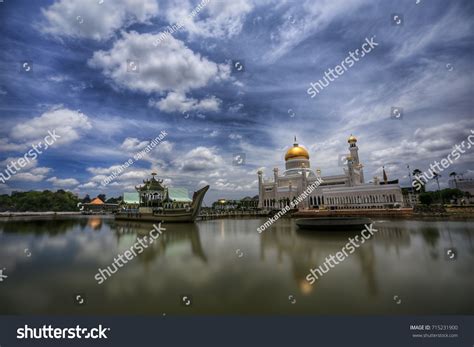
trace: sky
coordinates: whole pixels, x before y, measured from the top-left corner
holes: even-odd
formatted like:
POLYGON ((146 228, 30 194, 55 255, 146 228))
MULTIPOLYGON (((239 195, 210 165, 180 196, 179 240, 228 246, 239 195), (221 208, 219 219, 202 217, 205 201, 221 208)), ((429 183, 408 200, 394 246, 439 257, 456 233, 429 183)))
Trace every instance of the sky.
MULTIPOLYGON (((82 0, 28 1, 3 0, 0 6, 0 174, 14 160, 25 156, 33 144, 43 140, 53 130, 60 137, 0 186, 0 192, 67 189, 81 196, 104 193, 109 197, 131 191, 154 171, 168 186, 189 188, 190 193, 207 184, 212 186, 205 199, 206 205, 220 198, 240 198, 258 194, 256 170, 262 169, 266 178, 272 178, 274 166, 284 171, 284 154, 295 138, 309 150, 312 169, 321 169, 323 175, 342 174, 339 155, 348 153, 347 139, 352 133, 358 140, 359 154, 367 181, 380 176, 384 165, 389 179, 399 179, 403 187, 409 184, 407 165, 425 172, 435 160, 444 158, 474 130, 473 25, 474 2, 458 0, 365 1, 305 0, 298 1, 242 0, 228 1, 82 0), (371 38, 377 45, 313 97, 308 94, 308 88, 371 38), (107 186, 102 184, 104 179, 130 158, 134 162, 107 186), (164 131, 167 135, 139 161, 133 157, 164 131), (177 30, 165 36, 161 35, 173 25, 177 30), (393 117, 396 109, 401 116, 393 117)), ((445 188, 451 171, 474 178, 474 156, 472 150, 465 153, 441 174, 440 185, 445 188)), ((430 182, 427 189, 434 189, 436 183, 430 182)))

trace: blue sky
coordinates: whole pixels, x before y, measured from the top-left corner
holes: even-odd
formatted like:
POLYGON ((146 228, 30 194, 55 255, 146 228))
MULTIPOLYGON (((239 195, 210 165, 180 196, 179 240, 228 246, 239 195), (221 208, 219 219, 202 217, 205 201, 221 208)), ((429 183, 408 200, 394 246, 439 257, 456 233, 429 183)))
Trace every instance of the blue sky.
MULTIPOLYGON (((299 142, 309 149, 313 169, 320 168, 325 175, 342 173, 337 157, 347 151, 347 138, 352 132, 358 139, 359 152, 367 180, 380 174, 384 164, 390 179, 399 178, 404 185, 408 182, 406 165, 425 171, 431 162, 442 159, 474 129, 472 118, 474 86, 473 66, 473 21, 474 3, 470 1, 346 1, 205 1, 198 15, 189 16, 201 1, 107 0, 72 0, 38 1, 4 0, 0 5, 0 115, 1 119, 0 162, 2 172, 10 161, 21 156, 55 128, 60 139, 4 184, 0 184, 0 191, 67 188, 81 195, 105 192, 109 197, 130 190, 154 170, 170 186, 185 186, 191 191, 210 183, 207 203, 220 197, 235 198, 257 194, 256 171, 263 167, 266 176, 271 178, 273 167, 284 168, 284 154, 296 135, 299 142), (325 70, 336 66, 370 37, 379 45, 312 99, 306 92, 311 83, 323 78, 325 70), (108 186, 101 187, 102 180, 164 130, 168 136, 143 159, 136 162, 108 186), (182 28, 157 44, 160 33, 175 23, 182 23, 182 28), (233 165, 233 155, 245 152, 245 165, 233 165), (391 107, 403 108, 402 119, 390 118, 391 107), (392 17, 395 13, 404 21, 397 26, 392 17), (243 65, 243 72, 234 68, 236 60, 243 65), (130 60, 139 67, 133 72, 130 60)), ((447 186, 448 172, 455 171, 472 177, 474 154, 468 151, 442 174, 442 185, 447 186)))

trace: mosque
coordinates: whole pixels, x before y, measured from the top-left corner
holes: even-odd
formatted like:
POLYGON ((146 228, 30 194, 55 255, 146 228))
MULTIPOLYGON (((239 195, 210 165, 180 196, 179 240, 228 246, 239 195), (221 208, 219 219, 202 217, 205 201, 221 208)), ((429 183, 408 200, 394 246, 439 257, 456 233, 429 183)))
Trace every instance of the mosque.
POLYGON ((349 152, 347 156, 343 175, 321 176, 321 170, 312 171, 310 164, 310 159, 308 151, 297 143, 296 136, 293 146, 285 153, 285 171, 280 175, 277 167, 273 169, 274 176, 272 180, 263 179, 263 171, 258 170, 259 207, 263 209, 279 209, 284 207, 304 192, 307 187, 320 178, 323 182, 303 201, 297 206, 301 209, 357 209, 390 208, 401 207, 403 203, 403 196, 398 180, 388 181, 385 171, 383 169, 383 181, 375 177, 371 183, 366 183, 364 178, 363 165, 360 163, 356 138, 352 135, 348 138, 349 152))

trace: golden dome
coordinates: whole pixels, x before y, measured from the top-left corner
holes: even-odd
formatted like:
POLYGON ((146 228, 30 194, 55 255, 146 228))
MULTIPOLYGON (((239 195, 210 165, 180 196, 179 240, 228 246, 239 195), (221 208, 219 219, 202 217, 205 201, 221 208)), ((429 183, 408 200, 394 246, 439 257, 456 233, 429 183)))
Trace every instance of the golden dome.
POLYGON ((351 134, 349 138, 348 139, 348 143, 353 143, 357 142, 357 141, 356 137, 351 134))
POLYGON ((293 147, 289 148, 285 155, 285 161, 294 158, 300 158, 302 157, 309 160, 309 155, 308 151, 304 148, 300 146, 296 143, 294 143, 293 147))

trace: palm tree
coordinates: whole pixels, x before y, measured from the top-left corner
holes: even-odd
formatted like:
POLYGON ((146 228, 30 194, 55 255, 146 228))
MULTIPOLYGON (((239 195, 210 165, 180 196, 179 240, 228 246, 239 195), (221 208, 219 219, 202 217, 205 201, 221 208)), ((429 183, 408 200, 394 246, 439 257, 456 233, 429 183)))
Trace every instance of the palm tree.
POLYGON ((433 172, 433 179, 437 181, 438 189, 438 191, 440 191, 439 180, 439 179, 441 176, 441 175, 434 171, 433 172))
POLYGON ((457 173, 453 171, 454 172, 452 172, 448 175, 451 177, 453 177, 454 184, 450 185, 452 184, 449 185, 452 186, 454 188, 458 187, 457 186, 456 180, 457 176, 457 173))
MULTIPOLYGON (((414 169, 413 172, 413 176, 418 179, 419 182, 422 183, 421 188, 416 191, 420 193, 426 192, 425 191, 425 186, 424 184, 419 177, 423 174, 421 170, 417 169, 414 169)), ((413 184, 413 181, 412 182, 413 184)))

